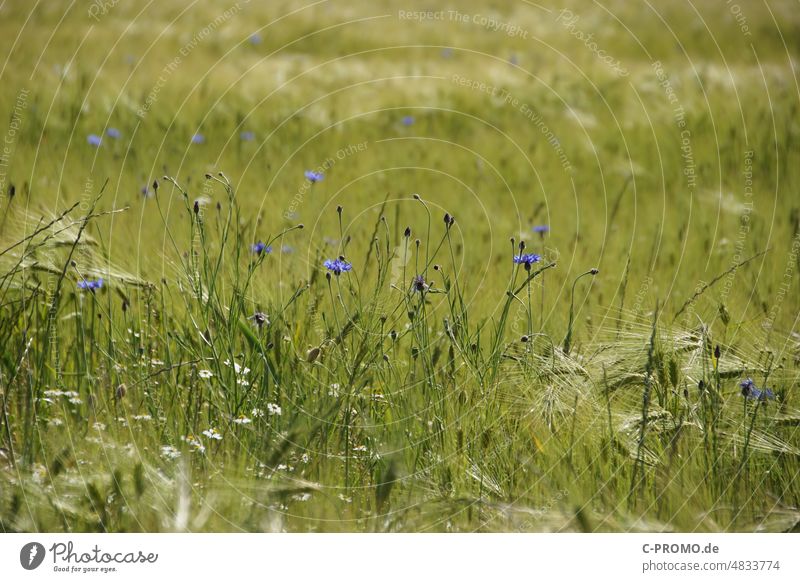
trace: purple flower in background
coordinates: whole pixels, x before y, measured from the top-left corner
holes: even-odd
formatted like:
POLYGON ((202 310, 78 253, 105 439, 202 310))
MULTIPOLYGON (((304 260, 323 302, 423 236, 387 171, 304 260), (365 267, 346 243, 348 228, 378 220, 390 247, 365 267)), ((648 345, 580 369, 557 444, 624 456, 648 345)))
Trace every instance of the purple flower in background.
POLYGON ((290 254, 294 252, 294 248, 292 246, 284 244, 281 248, 281 252, 285 254, 290 254))
POLYGON ((539 235, 544 235, 550 231, 550 229, 549 225, 537 225, 533 227, 532 226, 532 231, 541 234, 539 235))
POLYGON ((753 400, 765 401, 768 399, 775 399, 774 393, 768 389, 761 390, 757 388, 754 382, 750 377, 739 383, 743 394, 745 398, 753 400))
POLYGON ((194 144, 202 144, 206 141, 203 135, 199 133, 197 133, 192 136, 191 141, 194 144))
POLYGON ((121 137, 121 133, 117 128, 111 127, 106 130, 106 135, 113 139, 118 139, 121 137))
POLYGON ((425 281, 424 275, 418 275, 414 277, 412 284, 414 291, 418 292, 423 293, 428 290, 429 286, 425 281))
POLYGON ((305 170, 304 175, 311 183, 315 183, 323 180, 324 177, 322 173, 318 172, 315 172, 311 170, 305 170))
POLYGON ((324 261, 323 265, 330 271, 338 277, 342 272, 346 272, 352 270, 352 265, 343 259, 337 258, 338 259, 324 261))
POLYGON ((257 33, 253 33, 249 38, 249 42, 253 45, 257 45, 261 44, 262 40, 262 37, 257 33))
POLYGON ((264 253, 268 254, 272 252, 272 247, 267 245, 261 241, 259 241, 251 245, 251 251, 255 254, 264 254, 264 253))
POLYGON ((102 278, 95 280, 88 280, 84 279, 78 282, 77 285, 78 289, 84 290, 88 290, 93 292, 98 289, 102 288, 104 281, 102 278))
POLYGON ((402 117, 402 124, 405 126, 410 126, 414 124, 415 120, 413 116, 409 115, 402 117))
POLYGON ((95 147, 99 147, 101 145, 102 139, 101 137, 95 134, 90 134, 87 138, 88 144, 95 147))
POLYGON ((252 141, 256 138, 254 132, 250 131, 244 131, 240 133, 240 137, 241 141, 252 141))
POLYGON ((451 48, 443 48, 441 51, 441 56, 444 58, 451 58, 453 54, 453 52, 451 48))

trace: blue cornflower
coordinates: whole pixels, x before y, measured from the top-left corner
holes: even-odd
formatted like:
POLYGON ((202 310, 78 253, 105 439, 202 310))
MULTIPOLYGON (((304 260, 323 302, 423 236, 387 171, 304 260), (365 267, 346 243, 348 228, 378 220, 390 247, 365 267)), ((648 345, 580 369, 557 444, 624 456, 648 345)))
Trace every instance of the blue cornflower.
POLYGON ((201 144, 205 142, 205 138, 202 134, 198 133, 197 133, 192 136, 191 141, 194 144, 201 144))
POLYGON ((530 271, 532 264, 539 262, 541 260, 541 256, 537 254, 520 254, 513 257, 513 262, 517 264, 523 264, 525 271, 530 271))
POLYGON ((533 227, 532 226, 532 231, 543 235, 544 234, 550 231, 550 229, 549 225, 537 225, 533 227))
POLYGON ((254 45, 256 45, 261 44, 262 40, 262 37, 257 33, 253 33, 249 38, 249 42, 254 45))
POLYGON ((414 117, 410 115, 407 115, 403 117, 401 121, 404 126, 409 126, 413 125, 415 121, 414 117))
POLYGON ((254 132, 250 131, 244 131, 240 133, 240 139, 243 141, 252 141, 256 138, 254 132))
POLYGON ((259 241, 251 245, 251 251, 255 254, 260 254, 264 253, 268 254, 272 252, 272 247, 267 245, 261 241, 259 241))
POLYGON ((417 292, 423 293, 428 290, 429 286, 425 281, 424 275, 416 275, 413 280, 412 285, 413 290, 417 292))
POLYGON ((97 147, 101 146, 102 139, 101 137, 95 134, 90 134, 87 138, 88 143, 92 146, 97 147))
POLYGON ((322 173, 319 172, 315 172, 311 170, 305 170, 304 175, 310 182, 315 183, 323 180, 324 177, 322 173))
POLYGON ((754 400, 765 401, 768 399, 774 399, 775 397, 774 393, 768 389, 761 390, 757 388, 754 382, 750 377, 740 383, 742 394, 745 398, 754 400))
POLYGON ((102 278, 95 280, 88 280, 84 279, 78 282, 77 285, 78 289, 84 290, 88 290, 93 292, 98 289, 102 288, 104 282, 102 278))
POLYGON ((121 137, 121 133, 118 129, 113 127, 109 127, 106 132, 106 135, 113 139, 118 139, 121 137))
POLYGON ((323 264, 327 269, 337 276, 339 276, 342 272, 346 272, 352 270, 352 265, 343 259, 338 258, 333 260, 325 260, 323 264))
POLYGON ((281 248, 281 252, 285 254, 289 254, 294 252, 294 248, 290 245, 284 244, 281 248))

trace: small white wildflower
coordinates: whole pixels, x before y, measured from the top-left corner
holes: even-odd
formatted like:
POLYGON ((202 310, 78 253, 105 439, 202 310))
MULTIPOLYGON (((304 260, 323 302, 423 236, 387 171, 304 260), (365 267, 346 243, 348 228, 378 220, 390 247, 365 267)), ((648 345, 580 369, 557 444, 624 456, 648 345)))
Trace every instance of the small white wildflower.
POLYGON ((348 497, 341 493, 338 496, 340 500, 341 500, 346 503, 352 503, 352 497, 348 497))
POLYGON ((276 415, 280 416, 282 414, 282 410, 280 406, 274 403, 268 403, 267 406, 267 412, 271 415, 276 415))
POLYGON ((205 447, 200 440, 196 438, 192 435, 188 435, 180 438, 192 449, 193 452, 198 452, 202 454, 205 452, 205 447))
POLYGON ((250 372, 250 368, 240 366, 238 363, 234 362, 231 365, 231 361, 227 358, 224 362, 225 365, 231 367, 229 366, 233 365, 235 372, 238 374, 246 375, 250 372))
POLYGON ((212 377, 213 376, 213 372, 212 371, 203 369, 205 370, 201 370, 198 372, 198 376, 203 379, 208 379, 212 377))
POLYGON ((338 397, 340 392, 340 384, 338 383, 332 383, 329 388, 328 395, 334 397, 338 397))
POLYGON ((255 418, 259 418, 263 417, 265 413, 262 409, 258 408, 254 408, 251 412, 252 416, 255 418))
POLYGON ((296 494, 292 496, 292 499, 297 501, 304 502, 310 499, 312 494, 308 493, 303 493, 301 494, 296 494))
POLYGON ((105 431, 106 429, 106 425, 100 422, 95 422, 93 425, 94 430, 101 431, 105 431))
POLYGON ((304 453, 301 457, 301 461, 306 464, 310 462, 310 458, 308 454, 306 453, 304 453))
POLYGON ((158 359, 151 359, 151 365, 154 367, 163 366, 164 364, 164 362, 158 359))
POLYGON ((249 386, 250 384, 247 380, 241 379, 237 379, 237 385, 239 385, 245 387, 249 386))
POLYGON ((69 403, 73 404, 74 405, 78 405, 82 403, 82 401, 81 399, 77 397, 74 397, 69 399, 69 403))
POLYGON ((216 429, 212 427, 202 432, 203 435, 211 439, 218 440, 222 440, 222 436, 216 429))
POLYGON ((163 445, 161 448, 161 456, 170 459, 178 459, 181 455, 179 451, 173 447, 169 445, 163 445))
POLYGON ((143 415, 137 415, 133 416, 133 419, 137 421, 148 422, 152 420, 151 416, 147 414, 143 415))
POLYGON ((253 421, 251 419, 241 414, 238 418, 234 419, 234 423, 241 425, 249 424, 253 421))
POLYGON ((365 452, 367 451, 367 447, 363 445, 361 445, 353 447, 353 451, 358 452, 365 452))
POLYGON ((48 420, 48 425, 58 427, 63 426, 64 423, 62 419, 58 418, 52 418, 48 420))

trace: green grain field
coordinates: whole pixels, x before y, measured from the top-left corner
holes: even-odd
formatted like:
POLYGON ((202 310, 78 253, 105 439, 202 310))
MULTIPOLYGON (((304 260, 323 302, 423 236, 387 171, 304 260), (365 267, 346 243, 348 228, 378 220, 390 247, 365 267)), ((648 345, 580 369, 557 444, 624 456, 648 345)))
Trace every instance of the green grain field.
POLYGON ((800 530, 800 80, 800 12, 791 0, 549 2, 469 0, 451 4, 375 1, 29 2, 4 0, 0 10, 0 532, 326 531, 369 532, 579 531, 784 532, 800 530))

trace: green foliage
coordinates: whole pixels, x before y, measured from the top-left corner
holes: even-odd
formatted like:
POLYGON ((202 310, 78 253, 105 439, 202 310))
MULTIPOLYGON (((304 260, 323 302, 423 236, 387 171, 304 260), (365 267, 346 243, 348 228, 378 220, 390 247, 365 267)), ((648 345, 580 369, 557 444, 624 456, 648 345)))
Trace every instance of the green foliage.
MULTIPOLYGON (((182 13, 166 3, 148 10, 148 25, 126 30, 134 8, 120 2, 89 32, 84 15, 42 6, 3 76, 0 109, 10 119, 22 93, 26 104, 5 179, 16 191, 2 199, 0 249, 0 531, 790 531, 800 524, 797 294, 797 150, 796 95, 784 77, 785 54, 763 9, 748 11, 759 51, 757 63, 748 49, 722 62, 690 27, 673 28, 692 61, 683 60, 662 27, 625 4, 617 21, 589 2, 574 11, 631 74, 618 78, 549 16, 532 16, 529 8, 496 8, 546 44, 445 22, 431 27, 390 18, 334 27, 340 14, 301 11, 262 31, 263 44, 248 43, 251 31, 290 11, 286 3, 251 3, 183 57, 142 116, 137 115, 168 63, 219 13, 207 4, 182 13), (667 72, 690 127, 696 185, 689 188, 674 111, 652 69, 658 59, 667 72), (533 108, 556 138, 563 156, 524 108, 454 81, 455 77, 487 82, 533 108), (749 151, 759 190, 752 211, 742 211, 744 159, 749 151), (748 377, 777 395, 766 402, 744 399, 738 382, 748 377), (512 261, 522 240, 544 259, 528 270, 512 261), (647 55, 623 33, 627 18, 652 41, 647 55), (111 126, 123 134, 94 148, 85 137, 111 126), (353 269, 334 276, 322 264, 341 255, 353 269), (302 172, 322 166, 325 179, 311 185, 302 172), (442 38, 469 51, 442 53, 442 38), (103 278, 99 290, 79 289, 79 283, 103 278), (534 224, 550 224, 547 234, 530 232, 534 224)), ((725 46, 742 45, 737 29, 721 24, 722 5, 697 7, 725 46)), ((6 46, 26 20, 22 6, 8 7, 0 26, 6 46)), ((665 21, 684 23, 683 9, 666 6, 665 21)), ((780 16, 796 28, 796 15, 780 16)))

